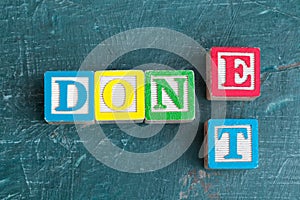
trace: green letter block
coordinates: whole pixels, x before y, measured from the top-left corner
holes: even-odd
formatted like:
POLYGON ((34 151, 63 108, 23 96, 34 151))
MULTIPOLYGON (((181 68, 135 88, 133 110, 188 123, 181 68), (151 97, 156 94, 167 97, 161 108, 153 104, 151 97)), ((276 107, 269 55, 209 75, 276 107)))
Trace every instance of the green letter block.
POLYGON ((145 96, 145 103, 146 123, 159 123, 163 122, 170 123, 175 123, 188 122, 194 120, 195 116, 195 99, 194 74, 192 70, 151 70, 145 72, 146 79, 145 96))

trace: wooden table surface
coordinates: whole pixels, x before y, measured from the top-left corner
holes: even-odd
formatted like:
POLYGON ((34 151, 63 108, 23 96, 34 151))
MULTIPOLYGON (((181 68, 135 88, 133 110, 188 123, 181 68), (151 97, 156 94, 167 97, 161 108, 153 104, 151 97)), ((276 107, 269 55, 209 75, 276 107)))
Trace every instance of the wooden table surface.
MULTIPOLYGON (((300 0, 294 0, 249 0, 245 1, 235 0, 173 0, 169 1, 157 0, 32 0, 0 0, 0 7, 0 46, 0 99, 0 195, 0 199, 229 199, 245 199, 249 198, 268 199, 299 199, 300 181, 300 0), (162 169, 149 173, 135 174, 121 172, 107 167, 90 154, 81 141, 74 125, 48 125, 43 119, 43 73, 49 70, 77 70, 89 52, 104 40, 118 33, 135 28, 162 27, 178 31, 194 39, 207 50, 214 46, 250 46, 261 48, 261 97, 251 102, 228 102, 226 112, 227 118, 257 118, 259 122, 259 168, 254 170, 204 170, 203 161, 197 157, 203 138, 203 122, 210 118, 210 110, 211 102, 205 99, 205 83, 197 73, 196 78, 197 95, 201 117, 196 138, 190 147, 177 161, 162 169)), ((171 141, 179 125, 166 125, 159 134, 147 140, 134 138, 123 133, 117 125, 103 125, 105 132, 114 143, 125 150, 145 152, 161 147, 171 141)), ((161 63, 178 69, 190 67, 189 62, 173 54, 154 49, 134 51, 119 58, 113 63, 112 68, 126 69, 149 62, 161 63)))

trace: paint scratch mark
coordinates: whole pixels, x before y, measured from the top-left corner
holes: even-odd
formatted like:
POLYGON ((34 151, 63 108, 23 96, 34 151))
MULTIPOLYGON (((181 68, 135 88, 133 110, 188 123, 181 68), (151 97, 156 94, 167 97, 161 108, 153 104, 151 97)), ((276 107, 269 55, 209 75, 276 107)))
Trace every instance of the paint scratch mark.
POLYGON ((287 162, 288 164, 289 159, 286 159, 281 166, 278 171, 276 177, 273 182, 274 185, 278 179, 278 178, 282 172, 282 171, 286 166, 287 162))
POLYGON ((12 95, 4 95, 3 98, 4 101, 8 101, 11 97, 12 99, 12 95))
POLYGON ((84 155, 80 156, 80 158, 76 161, 75 165, 76 169, 80 164, 82 161, 83 160, 86 158, 86 154, 82 154, 84 155))
POLYGON ((278 66, 277 69, 278 70, 282 70, 294 68, 300 67, 300 62, 296 62, 298 63, 289 64, 289 65, 278 66))
POLYGON ((266 14, 270 12, 270 10, 266 9, 268 10, 265 10, 259 13, 258 15, 261 15, 266 14))
POLYGON ((21 164, 21 165, 24 176, 26 184, 30 192, 30 194, 32 194, 32 190, 30 184, 26 171, 26 169, 24 165, 23 158, 22 157, 20 158, 21 164))
POLYGON ((267 114, 269 112, 271 112, 277 109, 283 105, 289 102, 293 102, 295 100, 292 98, 283 98, 285 99, 281 99, 277 101, 269 103, 269 104, 266 109, 267 114))
MULTIPOLYGON (((2 200, 15 199, 16 196, 20 194, 21 193, 13 193, 15 194, 10 194, 5 198, 2 200)), ((17 199, 17 198, 16 197, 16 199, 17 199)))
POLYGON ((284 12, 275 8, 270 7, 260 2, 256 1, 254 1, 254 3, 265 8, 274 13, 278 13, 292 18, 298 20, 300 20, 300 17, 289 13, 284 12))

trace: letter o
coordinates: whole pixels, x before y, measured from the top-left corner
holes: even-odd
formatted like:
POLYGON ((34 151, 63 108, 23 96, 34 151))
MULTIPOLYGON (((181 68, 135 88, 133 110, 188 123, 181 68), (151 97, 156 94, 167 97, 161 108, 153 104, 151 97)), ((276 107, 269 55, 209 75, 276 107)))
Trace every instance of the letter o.
POLYGON ((104 102, 107 106, 108 107, 113 110, 120 111, 124 110, 130 107, 134 99, 134 89, 131 84, 124 80, 120 79, 116 79, 107 83, 103 91, 103 98, 104 102), (113 87, 117 84, 122 84, 125 90, 125 99, 123 105, 119 106, 115 106, 113 103, 112 98, 112 93, 113 87))

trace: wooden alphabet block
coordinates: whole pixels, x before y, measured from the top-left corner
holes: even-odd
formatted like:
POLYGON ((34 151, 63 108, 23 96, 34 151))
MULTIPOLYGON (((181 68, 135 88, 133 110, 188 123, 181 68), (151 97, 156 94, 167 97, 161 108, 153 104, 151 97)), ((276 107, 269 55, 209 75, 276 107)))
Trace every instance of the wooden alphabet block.
POLYGON ((94 72, 84 71, 86 72, 64 71, 49 71, 44 74, 44 100, 45 120, 49 123, 94 123, 94 72))
POLYGON ((194 75, 193 71, 189 70, 163 70, 151 71, 145 71, 146 79, 146 84, 145 93, 146 103, 145 107, 146 111, 146 123, 158 123, 162 122, 171 123, 175 123, 186 122, 194 120, 195 116, 195 96, 194 92, 195 88, 194 83, 194 75))
POLYGON ((208 89, 207 92, 207 99, 212 100, 252 100, 260 96, 260 48, 236 47, 213 47, 207 55, 207 61, 206 72, 207 76, 206 80, 208 89))
POLYGON ((258 167, 258 121, 255 119, 209 119, 205 124, 205 136, 206 140, 205 155, 207 155, 204 160, 204 164, 206 168, 211 169, 250 169, 258 167))
POLYGON ((99 71, 95 72, 95 117, 97 122, 110 122, 117 121, 124 122, 128 121, 143 122, 145 114, 144 101, 144 72, 139 70, 110 70, 105 71, 99 71))

